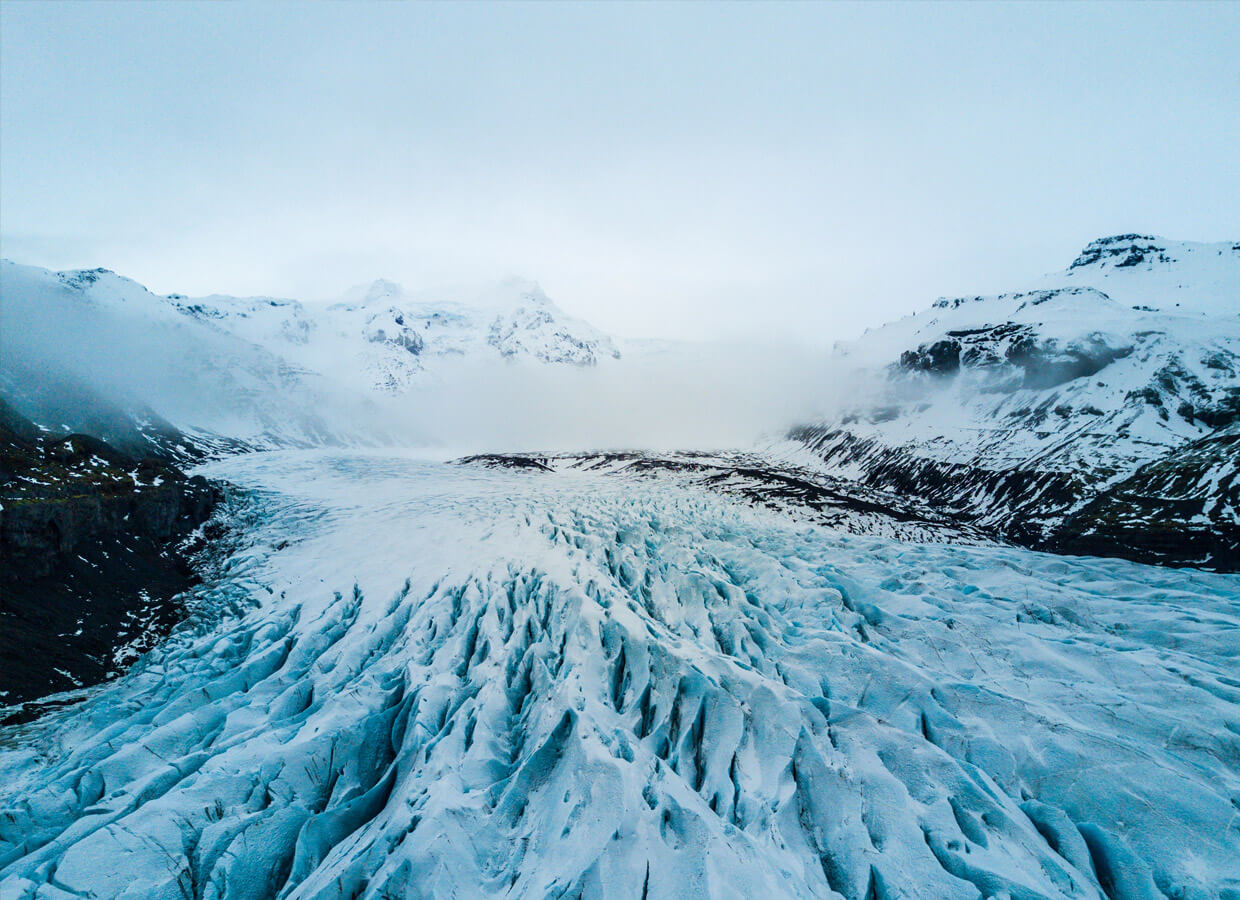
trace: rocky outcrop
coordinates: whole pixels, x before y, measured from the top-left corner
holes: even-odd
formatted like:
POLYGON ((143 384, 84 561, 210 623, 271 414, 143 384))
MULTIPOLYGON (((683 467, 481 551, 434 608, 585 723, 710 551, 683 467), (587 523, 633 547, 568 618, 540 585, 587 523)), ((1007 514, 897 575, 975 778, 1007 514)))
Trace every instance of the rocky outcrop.
POLYGON ((830 470, 852 470, 864 486, 927 503, 936 513, 967 522, 993 537, 1033 549, 1076 555, 1116 557, 1160 565, 1201 567, 1228 572, 1240 571, 1240 427, 1218 432, 1173 451, 1109 486, 1079 474, 1031 465, 1007 468, 989 467, 978 461, 956 463, 928 458, 907 447, 893 447, 838 429, 805 425, 792 430, 788 436, 821 457, 830 470))
POLYGON ((1043 390, 1096 374, 1116 360, 1124 358, 1133 351, 1129 346, 1112 347, 1099 335, 1063 346, 1056 339, 1041 341, 1030 335, 1023 335, 1006 347, 1006 359, 1021 370, 1022 376, 1019 386, 1026 389, 1043 390))
POLYGON ((1069 342, 1039 336, 1033 327, 1011 323, 1002 323, 997 325, 949 331, 944 338, 919 345, 916 349, 901 351, 895 373, 923 373, 944 376, 967 370, 990 376, 986 389, 1012 392, 1021 389, 1042 390, 1096 374, 1112 363, 1133 353, 1133 346, 1108 340, 1104 335, 1094 334, 1069 342))
POLYGON ((915 350, 904 351, 901 355, 899 366, 908 371, 920 371, 940 375, 951 374, 959 370, 961 363, 961 345, 958 340, 946 339, 921 346, 915 350))
POLYGON ((376 313, 368 319, 363 329, 363 336, 368 342, 379 344, 389 343, 402 349, 415 357, 420 354, 424 348, 424 339, 417 331, 407 324, 405 313, 400 309, 393 307, 380 313, 376 313))
POLYGON ((7 574, 19 573, 25 577, 41 577, 51 574, 61 566, 67 556, 82 549, 101 537, 123 532, 137 538, 159 542, 174 538, 206 518, 216 499, 216 492, 203 478, 179 479, 156 485, 163 475, 152 474, 162 469, 137 466, 135 479, 151 479, 136 483, 131 491, 119 493, 92 490, 75 496, 34 498, 7 502, 0 514, 0 547, 4 551, 7 574))
POLYGON ((188 477, 176 467, 152 457, 138 460, 87 434, 49 437, 0 399, 0 590, 0 657, 0 706, 99 681, 116 672, 178 621, 181 607, 177 597, 194 582, 182 540, 206 520, 221 496, 219 489, 200 477, 188 477))
POLYGON ((1035 548, 1044 546, 1065 514, 1087 496, 1088 484, 1068 473, 1027 467, 1007 469, 992 468, 974 463, 956 463, 919 456, 905 448, 888 446, 874 440, 859 437, 846 430, 815 426, 804 426, 793 429, 788 436, 810 449, 833 468, 858 472, 857 480, 867 487, 925 503, 938 513, 971 524, 994 537, 1035 548))
POLYGON ((1151 563, 1207 566, 1226 571, 1240 571, 1240 427, 1214 434, 1180 448, 1101 492, 1065 521, 1047 543, 1048 548, 1067 553, 1123 557, 1151 563))
POLYGON ((1148 260, 1166 263, 1173 260, 1167 255, 1167 246, 1159 246, 1159 239, 1151 236, 1135 234, 1123 234, 1099 239, 1088 244, 1070 267, 1074 269, 1092 265, 1104 260, 1112 262, 1115 268, 1133 267, 1148 260))

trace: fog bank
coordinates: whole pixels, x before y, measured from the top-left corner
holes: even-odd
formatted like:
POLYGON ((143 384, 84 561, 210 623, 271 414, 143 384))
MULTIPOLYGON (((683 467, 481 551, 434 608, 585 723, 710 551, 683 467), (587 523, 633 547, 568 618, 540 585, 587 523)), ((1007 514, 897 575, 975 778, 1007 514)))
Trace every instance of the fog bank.
POLYGON ((622 345, 621 357, 585 367, 484 357, 442 361, 398 395, 356 388, 356 380, 342 377, 340 359, 323 358, 321 368, 294 366, 270 349, 238 338, 209 321, 189 317, 138 285, 110 274, 84 288, 73 280, 93 273, 59 275, 5 262, 0 305, 0 387, 27 413, 56 417, 43 424, 82 429, 105 407, 139 417, 155 414, 184 430, 202 430, 258 443, 399 445, 453 451, 633 449, 712 449, 747 446, 759 437, 820 416, 840 398, 856 394, 856 383, 844 377, 824 353, 796 347, 744 342, 718 343, 632 342, 622 345))

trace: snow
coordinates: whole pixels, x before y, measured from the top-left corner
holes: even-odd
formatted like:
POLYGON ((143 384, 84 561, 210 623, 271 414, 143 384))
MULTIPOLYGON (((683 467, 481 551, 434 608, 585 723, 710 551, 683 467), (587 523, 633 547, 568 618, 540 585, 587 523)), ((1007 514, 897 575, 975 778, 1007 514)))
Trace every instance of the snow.
POLYGON ((1237 291, 1235 271, 1240 245, 1234 243, 1206 243, 1175 241, 1159 237, 1121 236, 1092 242, 1067 271, 1046 277, 1046 285, 1070 284, 1091 286, 1129 305, 1184 315, 1236 317, 1240 314, 1240 295, 1237 291), (1088 262, 1097 250, 1103 252, 1096 261, 1088 262))
POLYGON ((0 260, 0 292, 3 296, 7 341, 0 387, 17 406, 36 407, 47 402, 38 392, 51 393, 52 409, 72 408, 77 413, 84 400, 96 395, 111 416, 117 408, 131 410, 137 420, 154 411, 193 435, 199 428, 265 446, 274 438, 285 442, 306 441, 307 435, 332 433, 323 420, 332 419, 338 428, 350 424, 348 411, 358 407, 358 397, 343 398, 338 387, 293 369, 279 356, 180 311, 169 298, 159 297, 134 282, 103 270, 56 272, 0 260))
POLYGON ((511 280, 481 291, 411 292, 382 280, 330 303, 266 297, 157 295, 131 280, 105 270, 55 272, 0 260, 0 289, 13 339, 0 375, 0 389, 19 401, 33 388, 61 382, 82 383, 142 421, 152 410, 208 448, 224 437, 255 447, 343 445, 391 441, 390 427, 399 431, 403 440, 428 440, 433 421, 408 393, 469 378, 501 379, 516 369, 585 369, 614 364, 621 355, 611 337, 565 313, 534 283, 511 280))
POLYGON ((230 457, 203 470, 253 491, 260 523, 198 598, 203 614, 120 680, 91 693, 81 705, 7 731, 0 749, 0 893, 5 897, 549 897, 1224 897, 1240 891, 1240 687, 1233 662, 1240 647, 1240 577, 1092 559, 1061 558, 1000 546, 944 546, 846 534, 682 480, 567 468, 545 473, 450 465, 395 454, 285 451, 230 457))
POLYGON ((1036 461, 1067 470, 1090 467, 1100 458, 1115 469, 1129 470, 1202 433, 1201 423, 1176 411, 1183 402, 1210 405, 1236 386, 1240 360, 1240 249, 1231 244, 1198 244, 1146 239, 1113 243, 1112 249, 1157 246, 1164 250, 1140 264, 1116 268, 1113 256, 1050 275, 1031 290, 993 296, 940 299, 928 310, 871 331, 857 341, 836 347, 842 362, 873 374, 898 362, 904 352, 954 338, 995 358, 983 363, 962 365, 958 378, 903 381, 889 386, 883 399, 865 398, 870 407, 893 406, 900 414, 880 417, 865 409, 849 429, 891 445, 916 444, 919 454, 955 462, 981 458, 999 469, 1036 461), (1034 339, 1052 353, 1088 353, 1103 363, 1097 372, 1047 385, 1022 383, 1010 363, 1012 344, 1022 337, 1034 339), (1044 428, 1041 423, 1052 408, 1064 419, 1044 428), (1139 394, 1153 389, 1162 405, 1150 404, 1139 394))
POLYGON ((288 360, 291 364, 358 388, 399 394, 417 385, 449 377, 455 359, 509 359, 588 366, 620 356, 611 339, 584 322, 566 315, 533 283, 512 279, 486 291, 410 292, 393 282, 382 279, 354 289, 334 303, 306 303, 286 299, 213 296, 202 298, 170 297, 178 310, 209 322, 288 360))
MULTIPOLYGON (((868 480, 896 468, 907 474, 925 465, 967 468, 971 474, 1035 472, 1039 477, 1062 475, 1059 508, 1038 511, 1050 525, 1097 493, 1232 422, 1240 395, 1240 244, 1190 244, 1132 234, 1091 242, 1070 267, 1020 291, 998 295, 939 299, 927 310, 866 333, 857 341, 836 346, 836 359, 847 372, 840 380, 858 386, 841 406, 822 415, 807 437, 822 472, 868 480)), ((982 524, 995 528, 1030 513, 1026 497, 1004 496, 1004 479, 986 479, 996 496, 955 495, 982 524)), ((1209 505, 1209 483, 1188 494, 1209 505)), ((778 450, 782 457, 798 458, 796 447, 778 450)), ((1235 475, 1233 462, 1213 479, 1235 475)))

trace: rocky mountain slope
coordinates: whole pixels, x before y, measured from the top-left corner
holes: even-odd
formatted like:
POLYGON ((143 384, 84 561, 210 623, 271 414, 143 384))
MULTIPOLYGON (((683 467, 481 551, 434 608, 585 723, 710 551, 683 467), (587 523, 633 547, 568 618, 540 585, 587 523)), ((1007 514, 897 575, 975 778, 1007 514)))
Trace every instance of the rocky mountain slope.
POLYGON ((1240 567, 1240 485, 1234 434, 1240 418, 1240 244, 1188 244, 1133 234, 1093 241, 1068 268, 1029 290, 1003 295, 940 299, 931 309, 868 333, 838 352, 845 364, 881 375, 874 395, 821 422, 792 430, 791 437, 811 450, 826 471, 857 478, 867 485, 908 493, 1003 537, 1034 547, 1230 569, 1240 567))
POLYGON ((193 583, 184 548, 175 546, 205 521, 221 497, 218 489, 201 477, 191 477, 156 456, 133 457, 96 438, 79 433, 61 437, 43 431, 0 400, 0 626, 0 708, 93 683, 118 672, 161 639, 181 616, 178 596, 193 583))

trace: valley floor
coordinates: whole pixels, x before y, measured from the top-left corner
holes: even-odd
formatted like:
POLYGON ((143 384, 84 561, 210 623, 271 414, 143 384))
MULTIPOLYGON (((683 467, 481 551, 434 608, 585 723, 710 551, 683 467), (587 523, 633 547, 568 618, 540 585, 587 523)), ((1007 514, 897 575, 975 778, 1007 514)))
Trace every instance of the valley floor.
POLYGON ((232 610, 188 623, 128 675, 37 721, 0 730, 0 895, 7 897, 327 898, 465 897, 1240 898, 1240 576, 1041 554, 998 545, 913 542, 886 533, 854 534, 679 474, 451 465, 377 453, 275 452, 233 457, 201 470, 252 491, 264 517, 199 596, 197 608, 232 610))

